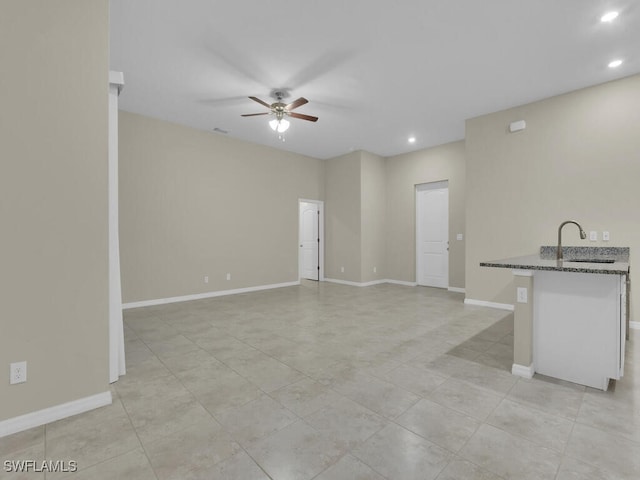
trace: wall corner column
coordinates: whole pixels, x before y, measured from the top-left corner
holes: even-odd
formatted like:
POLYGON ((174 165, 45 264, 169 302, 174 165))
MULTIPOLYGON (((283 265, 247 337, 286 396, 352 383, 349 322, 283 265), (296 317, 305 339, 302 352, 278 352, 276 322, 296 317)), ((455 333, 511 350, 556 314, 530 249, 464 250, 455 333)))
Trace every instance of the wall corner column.
POLYGON ((526 378, 530 378, 534 375, 533 354, 533 296, 534 276, 532 270, 513 270, 514 280, 514 356, 512 370, 512 374, 526 378), (518 301, 518 297, 517 293, 519 288, 526 288, 526 303, 518 301))

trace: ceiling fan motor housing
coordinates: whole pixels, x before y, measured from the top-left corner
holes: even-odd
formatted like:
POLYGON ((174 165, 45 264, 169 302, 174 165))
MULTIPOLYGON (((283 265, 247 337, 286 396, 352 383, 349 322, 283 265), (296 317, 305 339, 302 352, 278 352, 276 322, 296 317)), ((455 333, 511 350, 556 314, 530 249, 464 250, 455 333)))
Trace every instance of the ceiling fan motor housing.
POLYGON ((277 100, 279 102, 280 102, 284 99, 289 97, 290 93, 285 89, 275 89, 271 92, 271 96, 277 100))

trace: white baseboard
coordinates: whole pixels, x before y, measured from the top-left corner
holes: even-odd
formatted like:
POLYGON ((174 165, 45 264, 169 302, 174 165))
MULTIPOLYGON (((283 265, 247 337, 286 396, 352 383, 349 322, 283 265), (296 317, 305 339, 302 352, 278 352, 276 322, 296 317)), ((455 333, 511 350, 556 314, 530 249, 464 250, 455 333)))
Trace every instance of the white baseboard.
POLYGON ((359 286, 365 287, 370 286, 383 284, 388 283, 386 280, 382 279, 383 280, 377 280, 366 282, 361 283, 359 286))
POLYGON ((367 282, 356 282, 344 280, 328 278, 323 279, 328 282, 352 286, 361 287, 365 287, 374 285, 385 284, 394 284, 413 287, 417 286, 417 282, 411 282, 389 279, 384 279, 367 282))
POLYGON ((112 403, 112 396, 110 391, 106 391, 101 393, 62 404, 40 410, 6 420, 0 421, 0 438, 6 436, 59 420, 65 418, 92 410, 112 403))
POLYGON ((378 280, 367 282, 355 282, 346 280, 334 279, 325 277, 325 281, 332 283, 334 283, 352 286, 360 287, 364 287, 382 284, 387 283, 387 280, 378 280))
POLYGON ((629 328, 632 329, 636 330, 640 330, 640 322, 630 321, 629 324, 629 328))
POLYGON ((253 292, 278 288, 300 285, 300 280, 297 281, 275 284, 262 285, 258 286, 218 291, 208 292, 204 293, 173 297, 133 302, 123 304, 122 309, 128 309, 159 305, 203 299, 230 295, 253 292))
MULTIPOLYGON (((275 284, 262 285, 258 286, 227 290, 208 292, 204 293, 173 297, 140 301, 124 303, 122 306, 123 310, 144 307, 197 300, 222 296, 245 293, 292 286, 300 285, 300 280, 297 281, 275 284)), ((417 286, 417 282, 412 282, 390 279, 384 279, 367 282, 355 282, 346 280, 334 279, 325 277, 321 281, 359 287, 365 287, 387 283, 413 287, 417 286)), ((464 293, 465 289, 454 287, 448 287, 449 291, 464 293)))
POLYGON ((513 363, 512 368, 512 375, 519 376, 525 378, 531 379, 535 373, 533 365, 525 366, 513 363))
POLYGON ((390 279, 386 279, 385 281, 386 283, 399 285, 415 287, 417 286, 417 282, 412 282, 397 280, 390 279))
POLYGON ((493 308, 497 309, 510 311, 514 311, 514 305, 485 301, 465 298, 464 303, 468 305, 472 305, 493 308))

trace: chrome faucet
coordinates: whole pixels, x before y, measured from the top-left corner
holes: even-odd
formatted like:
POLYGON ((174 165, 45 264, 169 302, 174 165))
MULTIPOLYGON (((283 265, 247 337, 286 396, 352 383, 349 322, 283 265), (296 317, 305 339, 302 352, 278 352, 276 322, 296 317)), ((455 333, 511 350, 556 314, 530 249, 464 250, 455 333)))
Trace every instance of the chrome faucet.
POLYGON ((562 245, 562 229, 565 225, 570 223, 575 225, 579 228, 580 234, 580 239, 586 239, 586 233, 578 223, 574 221, 565 221, 561 223, 558 229, 558 235, 557 256, 557 260, 563 260, 562 245))

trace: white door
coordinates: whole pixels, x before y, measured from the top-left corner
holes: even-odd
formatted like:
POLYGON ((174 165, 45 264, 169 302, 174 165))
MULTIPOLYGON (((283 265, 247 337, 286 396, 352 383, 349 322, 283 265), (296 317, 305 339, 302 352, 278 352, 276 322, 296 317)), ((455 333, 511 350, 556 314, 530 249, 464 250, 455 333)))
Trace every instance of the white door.
POLYGON ((444 288, 448 288, 448 270, 449 266, 448 251, 448 220, 449 216, 448 197, 448 181, 420 185, 416 186, 416 229, 417 237, 416 241, 417 249, 416 255, 417 261, 417 281, 418 285, 444 288))
POLYGON ((300 202, 300 246, 301 252, 300 256, 301 268, 301 278, 315 280, 319 280, 320 271, 319 254, 319 205, 314 203, 300 202))

